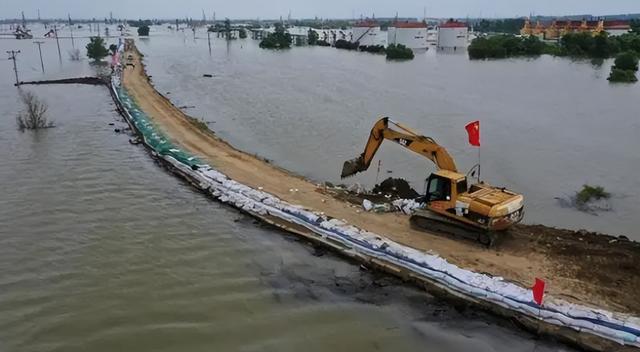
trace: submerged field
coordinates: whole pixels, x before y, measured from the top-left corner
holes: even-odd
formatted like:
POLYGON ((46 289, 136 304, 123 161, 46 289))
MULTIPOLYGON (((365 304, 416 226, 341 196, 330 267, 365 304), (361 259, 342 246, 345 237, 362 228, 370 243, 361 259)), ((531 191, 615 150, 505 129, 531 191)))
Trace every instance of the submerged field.
MULTIPOLYGON (((390 63, 380 56, 318 47, 294 48, 285 52, 262 51, 251 39, 228 42, 214 39, 211 57, 204 32, 195 41, 192 36, 156 28, 150 39, 141 39, 137 46, 148 55, 146 63, 155 86, 188 114, 205 120, 219 136, 241 149, 268 158, 276 164, 317 181, 340 183, 339 174, 343 161, 354 157, 361 152, 373 122, 380 116, 389 116, 435 139, 452 153, 462 170, 467 170, 477 162, 476 150, 468 146, 463 125, 478 118, 482 127, 482 176, 487 182, 511 188, 526 195, 526 223, 596 231, 625 236, 639 240, 635 215, 640 211, 640 181, 633 175, 640 171, 639 141, 640 125, 636 115, 635 97, 640 93, 640 85, 610 85, 606 80, 611 62, 595 67, 590 62, 548 57, 482 62, 469 61, 465 54, 451 55, 429 51, 410 62, 390 63), (565 207, 557 198, 568 198, 581 189, 583 184, 601 185, 612 194, 612 210, 595 215, 565 207)), ((383 161, 379 181, 389 176, 408 178, 419 192, 424 189, 424 180, 433 169, 431 163, 396 146, 384 144, 377 156, 383 161)), ((373 167, 369 172, 345 181, 370 187, 376 182, 376 171, 373 167)))
MULTIPOLYGON (((360 351, 412 351, 435 345, 443 351, 532 351, 569 351, 563 346, 539 340, 474 310, 460 311, 387 278, 379 278, 272 229, 258 226, 249 217, 210 201, 159 168, 142 148, 128 144, 128 135, 113 132, 124 125, 103 87, 63 86, 25 87, 49 102, 49 112, 57 127, 46 131, 21 133, 15 127, 14 116, 20 108, 16 89, 8 83, 12 80, 11 62, 0 63, 0 114, 0 140, 5 146, 0 152, 0 182, 4 186, 0 209, 0 351, 109 351, 117 349, 144 351, 246 350, 311 351, 341 350, 360 351)), ((97 68, 84 61, 70 62, 66 56, 58 63, 57 50, 51 40, 43 46, 47 74, 41 74, 31 41, 1 40, 1 50, 21 49, 24 54, 19 62, 22 79, 57 78, 95 74, 97 68)), ((71 46, 70 40, 63 40, 63 56, 71 46)), ((87 43, 76 38, 76 48, 87 43)))

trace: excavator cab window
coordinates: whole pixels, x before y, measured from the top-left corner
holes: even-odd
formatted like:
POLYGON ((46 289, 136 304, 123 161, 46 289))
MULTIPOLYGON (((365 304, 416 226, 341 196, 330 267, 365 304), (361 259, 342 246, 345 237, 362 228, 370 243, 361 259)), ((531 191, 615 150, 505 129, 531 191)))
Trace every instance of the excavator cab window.
POLYGON ((465 177, 464 179, 457 182, 456 187, 456 191, 458 195, 465 193, 468 189, 467 179, 465 177))
POLYGON ((431 175, 428 180, 427 193, 426 198, 428 202, 435 201, 447 201, 451 199, 451 180, 440 176, 435 175, 431 175))

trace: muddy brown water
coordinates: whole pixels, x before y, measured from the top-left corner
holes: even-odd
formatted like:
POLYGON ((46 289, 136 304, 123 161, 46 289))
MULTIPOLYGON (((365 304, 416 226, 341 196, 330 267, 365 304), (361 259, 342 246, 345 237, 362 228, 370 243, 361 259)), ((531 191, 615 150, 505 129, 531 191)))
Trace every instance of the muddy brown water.
MULTIPOLYGON (((589 62, 544 56, 535 60, 469 61, 465 55, 436 54, 433 50, 418 55, 412 62, 388 63, 383 56, 343 51, 321 47, 296 48, 282 52, 261 50, 251 39, 228 42, 214 39, 210 56, 205 33, 198 33, 200 39, 156 27, 153 37, 138 42, 137 46, 145 54, 147 67, 156 87, 189 114, 204 119, 217 134, 240 149, 260 155, 287 169, 318 181, 342 182, 339 177, 343 161, 361 154, 370 129, 377 117, 386 115, 434 138, 448 149, 464 173, 477 162, 477 151, 468 145, 464 124, 477 119, 481 121, 482 145, 482 177, 491 183, 508 187, 524 194, 526 198, 526 223, 603 232, 639 240, 640 178, 634 176, 640 173, 640 120, 637 113, 640 85, 610 85, 606 79, 612 62, 596 66, 589 62), (571 197, 584 184, 602 185, 613 194, 612 211, 589 214, 565 207, 556 198, 571 197)), ((368 171, 344 182, 369 186, 390 176, 407 178, 416 190, 423 192, 425 178, 435 169, 430 162, 395 145, 384 143, 368 171), (378 160, 382 160, 380 175, 375 171, 378 160)))
MULTIPOLYGON (((49 102, 49 115, 58 127, 44 131, 22 133, 16 130, 14 118, 20 107, 9 60, 0 63, 0 185, 0 351, 103 351, 124 350, 149 351, 302 351, 414 351, 427 349, 435 351, 554 351, 570 349, 549 341, 541 341, 512 327, 509 323, 473 310, 459 311, 437 299, 385 277, 379 277, 273 229, 258 224, 234 210, 211 201, 160 168, 140 146, 129 145, 127 134, 116 134, 113 129, 125 127, 104 87, 65 85, 25 87, 49 102)), ((0 50, 20 49, 19 73, 24 80, 52 79, 90 75, 99 69, 86 61, 72 62, 65 55, 59 64, 54 40, 42 46, 47 73, 42 75, 31 41, 0 40, 0 50)), ((72 43, 62 40, 63 56, 72 43)), ((87 42, 76 38, 76 47, 83 47, 87 42)))

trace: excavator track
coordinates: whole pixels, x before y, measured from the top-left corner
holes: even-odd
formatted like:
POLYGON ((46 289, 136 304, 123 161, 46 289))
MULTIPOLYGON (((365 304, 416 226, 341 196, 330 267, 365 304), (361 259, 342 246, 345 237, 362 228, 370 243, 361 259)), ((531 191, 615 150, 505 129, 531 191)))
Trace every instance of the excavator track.
POLYGON ((495 245, 499 237, 499 233, 493 231, 481 229, 452 220, 428 210, 420 210, 410 217, 410 222, 412 227, 440 235, 459 237, 465 238, 476 241, 489 249, 495 245))

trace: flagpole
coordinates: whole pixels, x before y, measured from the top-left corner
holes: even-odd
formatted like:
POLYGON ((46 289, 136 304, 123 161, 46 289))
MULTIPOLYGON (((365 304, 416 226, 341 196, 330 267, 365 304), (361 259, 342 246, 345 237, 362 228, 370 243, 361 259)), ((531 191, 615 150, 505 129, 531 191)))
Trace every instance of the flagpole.
POLYGON ((481 148, 482 147, 478 146, 478 180, 479 184, 481 181, 481 174, 480 176, 481 170, 481 148))

